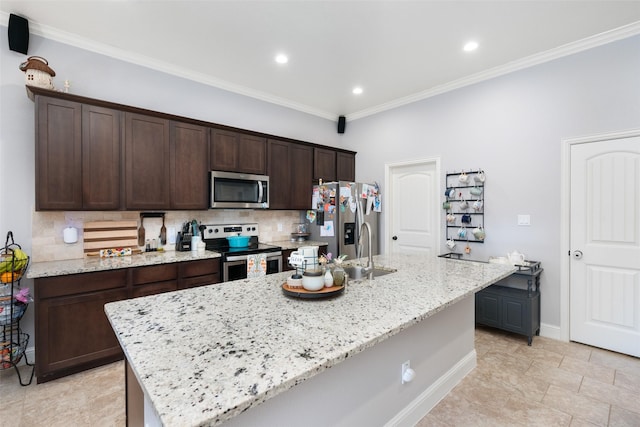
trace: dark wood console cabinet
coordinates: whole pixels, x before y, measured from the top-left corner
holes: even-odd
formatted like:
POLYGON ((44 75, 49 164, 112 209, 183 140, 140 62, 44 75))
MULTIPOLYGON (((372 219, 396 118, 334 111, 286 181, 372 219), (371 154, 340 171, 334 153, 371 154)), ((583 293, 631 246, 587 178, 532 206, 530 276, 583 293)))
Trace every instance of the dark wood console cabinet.
POLYGON ((38 384, 122 359, 123 355, 116 337, 104 312, 105 303, 220 282, 220 259, 205 259, 148 266, 34 279, 35 315, 36 373, 38 384))
POLYGON ((528 340, 528 346, 532 344, 533 335, 539 335, 540 331, 540 275, 543 271, 537 262, 537 268, 531 269, 527 268, 519 270, 512 275, 478 292, 475 297, 476 323, 497 328, 527 336, 528 340))

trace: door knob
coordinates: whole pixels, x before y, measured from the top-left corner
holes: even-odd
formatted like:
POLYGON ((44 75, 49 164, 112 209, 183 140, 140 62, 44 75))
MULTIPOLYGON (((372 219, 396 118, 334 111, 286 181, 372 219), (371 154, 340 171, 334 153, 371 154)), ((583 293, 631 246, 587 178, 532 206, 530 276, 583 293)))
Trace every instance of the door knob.
POLYGON ((392 240, 396 241, 394 240, 398 240, 398 237, 397 236, 393 236, 392 239, 392 240))
POLYGON ((573 257, 576 259, 580 259, 584 256, 583 255, 582 251, 578 250, 577 250, 573 252, 573 257))

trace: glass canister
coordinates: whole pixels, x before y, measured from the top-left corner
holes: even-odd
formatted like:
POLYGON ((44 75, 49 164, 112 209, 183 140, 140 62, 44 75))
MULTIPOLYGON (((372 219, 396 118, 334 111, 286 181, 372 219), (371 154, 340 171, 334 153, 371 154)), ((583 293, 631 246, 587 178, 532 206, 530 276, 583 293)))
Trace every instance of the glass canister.
POLYGON ((292 234, 304 234, 308 233, 308 227, 306 223, 295 223, 293 224, 292 225, 292 234))
POLYGON ((345 272, 343 268, 339 265, 336 265, 334 269, 333 270, 333 278, 334 286, 342 286, 344 283, 345 276, 345 272))

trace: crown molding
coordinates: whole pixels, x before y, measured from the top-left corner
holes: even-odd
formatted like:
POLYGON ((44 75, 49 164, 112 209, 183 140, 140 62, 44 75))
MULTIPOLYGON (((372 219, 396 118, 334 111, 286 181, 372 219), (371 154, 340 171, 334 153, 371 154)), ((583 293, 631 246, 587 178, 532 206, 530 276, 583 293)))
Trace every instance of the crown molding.
MULTIPOLYGON (((131 52, 101 43, 42 24, 30 25, 29 33, 34 35, 39 36, 58 42, 134 64, 217 88, 263 101, 333 121, 336 117, 335 113, 331 113, 298 103, 264 92, 259 91, 194 71, 185 67, 181 67, 140 54, 131 52)), ((3 25, 8 26, 9 14, 5 12, 0 12, 0 18, 3 25)))
POLYGON ((634 23, 566 44, 550 50, 536 54, 460 79, 441 85, 367 109, 347 115, 347 120, 352 121, 439 95, 451 91, 500 76, 537 65, 580 52, 609 43, 640 34, 640 21, 634 23))
MULTIPOLYGON (((333 121, 336 121, 337 114, 318 109, 273 95, 209 76, 184 67, 180 67, 139 54, 130 52, 101 43, 96 42, 43 24, 30 25, 30 33, 62 43, 127 62, 231 92, 333 121)), ((609 43, 640 34, 640 21, 570 43, 536 54, 466 77, 360 111, 345 115, 349 122, 426 99, 467 86, 577 53, 609 43)), ((0 12, 0 22, 8 27, 9 13, 0 12)))

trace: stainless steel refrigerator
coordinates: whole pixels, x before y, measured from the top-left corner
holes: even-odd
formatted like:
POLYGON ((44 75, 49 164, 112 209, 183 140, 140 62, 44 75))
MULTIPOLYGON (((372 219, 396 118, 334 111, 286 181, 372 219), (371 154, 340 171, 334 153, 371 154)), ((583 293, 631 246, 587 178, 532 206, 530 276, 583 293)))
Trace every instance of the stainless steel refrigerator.
MULTIPOLYGON (((310 223, 309 227, 311 235, 310 240, 328 242, 328 251, 335 257, 346 254, 348 259, 355 259, 357 254, 357 245, 362 221, 369 223, 372 237, 371 246, 374 255, 379 254, 379 220, 381 208, 380 199, 380 191, 377 184, 356 183, 343 181, 314 185, 311 210, 307 211, 305 220, 310 223)), ((366 231, 362 240, 363 256, 368 256, 367 250, 368 246, 366 231)))

